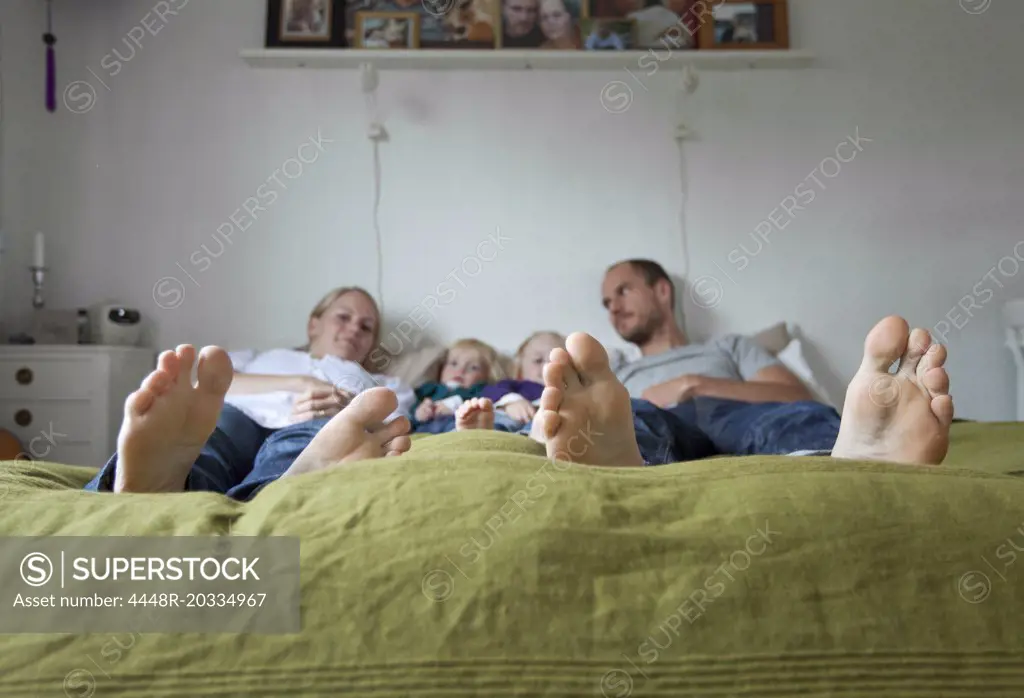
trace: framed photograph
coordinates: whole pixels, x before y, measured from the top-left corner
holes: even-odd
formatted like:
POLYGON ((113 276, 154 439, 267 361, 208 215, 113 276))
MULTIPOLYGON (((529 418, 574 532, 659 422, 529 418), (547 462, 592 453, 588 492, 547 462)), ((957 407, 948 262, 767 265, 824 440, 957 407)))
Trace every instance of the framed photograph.
POLYGON ((469 3, 458 0, 348 0, 346 4, 346 20, 347 38, 350 45, 356 45, 356 17, 361 13, 411 13, 419 15, 418 40, 420 48, 461 48, 494 49, 497 30, 498 0, 473 0, 469 3))
POLYGON ((708 10, 710 16, 706 16, 701 23, 700 34, 700 48, 705 49, 736 50, 749 49, 789 49, 787 0, 722 0, 719 4, 708 10))
POLYGON ((533 48, 545 50, 579 50, 582 46, 580 20, 587 15, 587 0, 501 0, 501 48, 533 48))
POLYGON ((608 50, 623 51, 635 48, 636 36, 636 20, 629 18, 605 18, 586 18, 581 21, 581 32, 583 39, 583 49, 589 51, 608 50))
POLYGON ((697 48, 700 19, 695 9, 695 0, 647 0, 643 8, 632 12, 629 16, 636 20, 636 49, 648 49, 693 50, 697 48))
POLYGON ((697 39, 700 23, 700 18, 695 11, 695 0, 590 0, 590 16, 606 18, 631 18, 636 20, 635 49, 662 48, 681 50, 691 50, 697 48, 697 39))
POLYGON ((496 47, 499 28, 499 0, 422 0, 429 10, 432 2, 438 10, 449 7, 448 12, 439 12, 434 15, 439 21, 439 38, 421 36, 421 48, 461 48, 492 49, 496 47))
POLYGON ((313 48, 334 48, 346 46, 344 0, 268 0, 268 7, 266 33, 266 47, 313 48))
POLYGON ((414 49, 419 47, 419 30, 420 14, 415 12, 359 12, 356 16, 355 34, 357 47, 369 49, 414 49))

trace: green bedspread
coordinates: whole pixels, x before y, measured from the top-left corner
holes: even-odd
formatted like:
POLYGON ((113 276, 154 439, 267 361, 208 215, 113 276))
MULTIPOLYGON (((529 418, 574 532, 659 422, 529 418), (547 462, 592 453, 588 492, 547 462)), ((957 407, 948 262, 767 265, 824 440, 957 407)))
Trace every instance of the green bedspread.
POLYGON ((0 463, 0 535, 185 535, 300 536, 302 541, 302 633, 291 635, 121 634, 0 636, 0 695, 9 696, 512 696, 727 696, 1024 697, 1024 556, 1024 477, 1024 424, 957 424, 948 464, 938 468, 777 457, 726 458, 644 469, 612 469, 550 463, 529 439, 498 433, 453 434, 416 440, 413 451, 400 458, 365 462, 270 485, 249 504, 206 493, 118 496, 77 491, 94 471, 39 463, 0 463))

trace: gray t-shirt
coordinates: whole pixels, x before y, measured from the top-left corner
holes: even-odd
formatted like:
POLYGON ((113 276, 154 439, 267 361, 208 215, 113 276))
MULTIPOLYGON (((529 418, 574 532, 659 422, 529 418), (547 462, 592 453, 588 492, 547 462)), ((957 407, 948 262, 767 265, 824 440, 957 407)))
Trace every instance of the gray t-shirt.
POLYGON ((617 377, 627 388, 632 397, 639 398, 645 389, 687 374, 697 374, 710 377, 737 380, 749 380, 764 368, 781 364, 776 358, 749 338, 739 335, 727 335, 703 344, 689 344, 658 354, 644 357, 636 361, 619 366, 616 371, 617 377))

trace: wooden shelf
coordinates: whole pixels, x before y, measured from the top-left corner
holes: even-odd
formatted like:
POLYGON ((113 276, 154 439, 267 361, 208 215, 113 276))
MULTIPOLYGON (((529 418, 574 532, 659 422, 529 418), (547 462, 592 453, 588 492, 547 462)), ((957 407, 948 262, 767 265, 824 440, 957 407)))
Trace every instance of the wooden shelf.
MULTIPOLYGON (((674 51, 660 63, 646 51, 551 51, 514 49, 480 50, 459 49, 443 50, 291 49, 250 49, 241 51, 241 57, 253 68, 358 69, 363 63, 372 63, 377 69, 408 70, 581 70, 604 71, 628 69, 641 75, 653 74, 653 68, 681 69, 686 63, 699 70, 735 70, 796 69, 810 67, 813 62, 813 54, 799 50, 701 51, 674 51)), ((668 51, 654 52, 663 57, 668 51)))

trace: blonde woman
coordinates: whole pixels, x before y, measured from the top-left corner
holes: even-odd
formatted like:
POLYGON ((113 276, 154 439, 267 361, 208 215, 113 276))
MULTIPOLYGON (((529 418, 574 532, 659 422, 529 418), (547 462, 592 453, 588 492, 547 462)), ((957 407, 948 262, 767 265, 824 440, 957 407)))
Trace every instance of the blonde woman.
POLYGON ((544 40, 539 48, 552 50, 561 49, 569 50, 579 49, 581 45, 577 23, 573 16, 569 11, 564 0, 541 0, 539 11, 539 24, 544 40))
POLYGON ((228 353, 218 347, 206 347, 199 354, 187 344, 161 354, 157 368, 126 401, 125 417, 118 440, 118 451, 85 489, 116 492, 215 491, 243 501, 280 476, 319 469, 340 461, 401 453, 408 449, 409 422, 405 416, 414 399, 413 391, 396 378, 370 375, 367 358, 378 341, 381 323, 378 307, 368 292, 356 287, 342 287, 327 293, 309 314, 306 345, 297 349, 275 349, 260 353, 228 353), (198 384, 192 385, 191 374, 198 357, 198 384), (341 418, 331 420, 352 402, 341 418))

